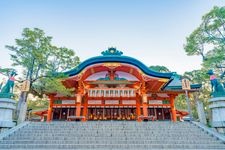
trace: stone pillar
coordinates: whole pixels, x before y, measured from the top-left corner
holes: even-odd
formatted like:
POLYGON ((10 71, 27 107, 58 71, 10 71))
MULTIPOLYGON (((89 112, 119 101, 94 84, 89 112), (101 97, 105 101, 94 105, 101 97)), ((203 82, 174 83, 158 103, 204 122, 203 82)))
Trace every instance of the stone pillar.
POLYGON ((9 98, 0 98, 0 131, 2 127, 2 129, 7 129, 12 127, 15 126, 15 122, 14 124, 12 117, 13 119, 13 110, 15 110, 16 109, 15 102, 16 104, 15 100, 13 100, 9 98))
POLYGON ((171 112, 171 120, 174 122, 178 121, 177 120, 176 116, 175 103, 175 96, 170 96, 170 100, 171 112))
POLYGON ((52 116, 53 102, 53 96, 50 96, 49 99, 49 104, 47 118, 47 122, 53 121, 52 120, 52 116))
POLYGON ((16 114, 17 116, 17 124, 19 124, 25 121, 26 120, 27 106, 27 100, 28 92, 24 91, 23 90, 20 94, 18 103, 17 108, 16 114))
POLYGON ((201 101, 197 100, 197 110, 199 119, 201 123, 206 124, 207 124, 206 119, 205 113, 204 110, 203 103, 201 101))
POLYGON ((225 134, 225 97, 214 97, 216 98, 212 98, 208 101, 210 102, 209 108, 211 109, 212 113, 212 127, 216 128, 218 132, 225 134))

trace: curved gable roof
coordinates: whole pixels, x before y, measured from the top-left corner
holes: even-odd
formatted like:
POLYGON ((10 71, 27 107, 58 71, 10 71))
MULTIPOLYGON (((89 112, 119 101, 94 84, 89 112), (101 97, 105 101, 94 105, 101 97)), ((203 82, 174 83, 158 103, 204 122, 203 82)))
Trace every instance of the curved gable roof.
POLYGON ((174 72, 166 73, 156 72, 150 69, 140 61, 134 58, 127 56, 123 56, 121 51, 119 51, 114 48, 110 48, 107 50, 102 52, 102 55, 104 56, 98 56, 90 58, 86 60, 81 63, 75 68, 66 72, 65 73, 65 74, 70 76, 74 76, 80 73, 82 70, 91 65, 96 64, 109 62, 113 62, 124 63, 129 64, 135 66, 141 70, 141 71, 147 75, 160 78, 165 78, 169 79, 175 74, 174 72))

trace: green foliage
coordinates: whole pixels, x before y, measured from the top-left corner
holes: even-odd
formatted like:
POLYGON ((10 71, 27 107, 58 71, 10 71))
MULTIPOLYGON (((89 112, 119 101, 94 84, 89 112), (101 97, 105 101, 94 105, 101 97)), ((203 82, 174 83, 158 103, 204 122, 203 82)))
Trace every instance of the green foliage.
POLYGON ((77 66, 79 62, 79 58, 75 54, 73 50, 63 47, 57 47, 51 44, 52 37, 46 36, 43 30, 36 28, 33 29, 25 28, 22 33, 22 37, 20 39, 16 39, 16 46, 5 46, 12 52, 11 57, 14 66, 21 66, 25 70, 23 80, 29 80, 31 83, 31 88, 29 92, 37 96, 42 97, 44 93, 55 93, 60 92, 67 95, 70 93, 71 89, 67 90, 63 85, 61 81, 66 77, 56 72, 62 72, 77 66))
POLYGON ((201 83, 206 82, 210 79, 207 79, 210 77, 206 74, 207 72, 207 70, 203 69, 199 70, 194 70, 189 72, 185 72, 183 76, 183 78, 185 78, 189 79, 191 83, 201 83))
POLYGON ((201 83, 203 84, 201 92, 191 95, 191 103, 194 104, 196 100, 202 101, 207 114, 211 114, 208 107, 208 100, 210 96, 209 76, 205 74, 207 73, 209 69, 213 69, 216 75, 221 73, 225 74, 224 69, 225 71, 225 14, 225 7, 214 7, 213 9, 202 17, 202 22, 186 39, 186 43, 184 46, 185 52, 189 55, 199 55, 203 58, 202 69, 200 70, 196 70, 189 72, 185 72, 184 76, 188 78, 195 83, 201 83))
POLYGON ((225 32, 225 7, 214 7, 211 11, 202 17, 204 27, 204 31, 207 35, 208 41, 216 45, 222 45, 224 46, 225 35, 224 30, 225 32))
POLYGON ((206 59, 205 56, 205 47, 204 42, 205 44, 206 40, 202 31, 202 27, 198 27, 195 31, 194 30, 190 36, 186 38, 187 42, 186 46, 185 44, 184 47, 185 51, 187 54, 188 55, 198 55, 202 56, 203 61, 204 60, 206 59))
POLYGON ((207 60, 203 62, 204 67, 207 68, 213 68, 217 70, 218 72, 220 69, 224 69, 225 57, 225 48, 224 46, 222 47, 214 47, 214 49, 208 52, 207 55, 207 60))
POLYGON ((167 67, 163 66, 155 65, 157 66, 150 66, 149 68, 153 70, 153 71, 160 72, 170 72, 170 71, 167 67))
MULTIPOLYGON (((183 76, 183 78, 187 78, 189 79, 191 83, 200 83, 202 84, 202 88, 201 91, 193 93, 191 93, 189 97, 190 103, 192 110, 192 114, 194 118, 198 118, 197 111, 197 106, 196 106, 197 101, 199 101, 203 102, 203 105, 205 109, 206 114, 210 114, 209 113, 209 111, 210 111, 208 107, 208 99, 210 99, 210 92, 208 75, 206 74, 207 70, 205 70, 204 68, 200 70, 194 70, 189 72, 185 72, 183 76)), ((176 102, 176 106, 177 108, 183 110, 181 109, 186 109, 187 111, 187 105, 185 97, 185 95, 181 95, 177 97, 176 102)), ((206 116, 209 117, 208 115, 206 116)))
POLYGON ((185 95, 183 94, 181 94, 176 97, 175 105, 176 109, 181 110, 187 110, 187 103, 185 99, 185 95))
POLYGON ((62 77, 59 78, 55 77, 46 77, 44 78, 40 78, 37 82, 33 84, 32 93, 36 93, 34 94, 40 97, 42 97, 43 94, 48 93, 59 93, 65 96, 71 96, 72 91, 76 90, 74 88, 68 89, 64 86, 63 86, 61 82, 64 78, 62 77))
POLYGON ((201 55, 203 59, 203 67, 208 68, 223 69, 221 70, 223 73, 225 66, 224 67, 225 61, 225 7, 214 7, 211 11, 202 17, 202 22, 199 27, 191 33, 189 37, 186 38, 186 43, 184 46, 185 52, 189 55, 201 55))
POLYGON ((28 109, 32 109, 32 111, 39 110, 47 109, 48 107, 49 101, 46 99, 38 99, 34 100, 29 100, 27 104, 28 105, 28 109))
POLYGON ((8 45, 5 47, 12 51, 16 53, 15 54, 11 54, 11 58, 14 63, 12 64, 16 66, 16 65, 23 66, 24 68, 29 70, 33 68, 35 69, 37 67, 35 66, 41 64, 43 65, 47 63, 45 58, 44 57, 48 55, 49 55, 49 51, 51 46, 50 43, 50 42, 52 38, 53 37, 45 36, 44 31, 36 28, 34 30, 28 29, 30 28, 25 28, 23 31, 21 39, 16 39, 16 47, 14 46, 8 46, 8 45))
POLYGON ((0 73, 3 74, 3 75, 8 77, 10 74, 10 72, 15 71, 13 72, 17 72, 13 69, 11 68, 0 68, 0 73))
POLYGON ((30 115, 27 114, 28 116, 27 115, 28 119, 39 117, 38 118, 40 117, 36 115, 32 112, 38 111, 45 110, 48 108, 49 102, 47 99, 43 98, 42 99, 38 98, 39 99, 32 100, 28 100, 27 106, 29 111, 30 110, 31 110, 30 113, 30 115))

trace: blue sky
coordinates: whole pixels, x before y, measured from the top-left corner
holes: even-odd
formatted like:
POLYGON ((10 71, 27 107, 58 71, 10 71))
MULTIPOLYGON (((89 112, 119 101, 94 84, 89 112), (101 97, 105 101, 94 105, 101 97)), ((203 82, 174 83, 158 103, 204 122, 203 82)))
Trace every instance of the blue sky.
POLYGON ((201 58, 196 56, 186 56, 183 47, 186 38, 201 22, 201 17, 215 6, 221 6, 225 5, 225 0, 35 0, 0 0, 0 7, 0 66, 5 67, 9 67, 11 63, 9 55, 10 51, 5 48, 5 45, 15 45, 14 38, 20 38, 23 28, 28 27, 30 28, 37 27, 44 30, 46 34, 53 37, 53 43, 58 46, 64 46, 73 49, 82 61, 88 58, 99 55, 104 50, 112 46, 124 52, 124 54, 136 58, 144 63, 148 66, 153 65, 162 65, 167 67, 171 70, 181 74, 187 71, 200 68, 201 58))

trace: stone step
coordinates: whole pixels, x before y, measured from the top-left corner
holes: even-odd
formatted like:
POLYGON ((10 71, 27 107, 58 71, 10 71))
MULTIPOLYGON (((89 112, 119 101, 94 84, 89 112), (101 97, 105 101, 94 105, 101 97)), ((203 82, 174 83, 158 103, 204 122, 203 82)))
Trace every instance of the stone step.
POLYGON ((179 140, 165 140, 167 141, 161 140, 139 140, 139 141, 132 139, 134 140, 128 140, 130 139, 124 140, 116 140, 118 139, 110 140, 111 139, 106 140, 102 139, 103 140, 86 140, 80 139, 78 140, 34 140, 8 140, 0 141, 0 144, 100 144, 104 143, 105 144, 184 144, 182 143, 189 144, 222 144, 222 142, 217 140, 179 140))
MULTIPOLYGON (((202 130, 189 130, 191 131, 185 130, 162 130, 164 131, 160 130, 132 130, 120 129, 116 130, 112 129, 106 129, 108 130, 104 129, 74 129, 70 128, 72 129, 67 129, 63 130, 59 129, 39 130, 35 130, 35 132, 42 132, 40 133, 45 132, 70 132, 71 130, 75 132, 105 132, 109 131, 110 132, 112 131, 117 132, 115 131, 122 132, 141 132, 158 133, 163 133, 168 132, 168 133, 172 132, 181 133, 191 133, 189 132, 196 133, 194 132, 202 133, 202 130)), ((31 130, 20 130, 20 132, 34 132, 34 128, 33 130, 29 129, 31 130)))
POLYGON ((75 125, 82 126, 87 126, 100 125, 104 125, 108 126, 107 125, 119 126, 123 125, 122 126, 126 125, 135 126, 152 125, 156 125, 163 126, 164 124, 168 126, 170 125, 177 126, 192 126, 192 124, 186 124, 182 122, 175 122, 177 123, 169 122, 139 122, 139 124, 136 123, 138 122, 108 122, 110 123, 104 122, 90 122, 92 121, 84 122, 56 122, 54 121, 49 123, 43 122, 39 122, 31 123, 32 125, 39 126, 43 124, 50 125, 60 126, 61 125, 65 125, 67 126, 77 124, 75 125))
POLYGON ((14 134, 14 136, 21 137, 25 137, 32 136, 30 137, 43 136, 54 136, 52 137, 61 136, 79 137, 86 136, 98 136, 107 137, 111 137, 115 136, 116 137, 123 136, 127 137, 131 136, 138 137, 143 137, 149 136, 160 137, 164 136, 171 137, 185 136, 192 137, 196 137, 200 138, 206 136, 206 134, 202 133, 197 134, 195 133, 191 134, 193 133, 172 133, 168 134, 166 133, 156 134, 142 133, 138 133, 134 132, 132 133, 126 132, 128 133, 118 132, 98 132, 100 133, 86 132, 81 133, 71 132, 68 136, 68 133, 51 133, 45 132, 47 133, 18 133, 14 134))
MULTIPOLYGON (((122 127, 126 126, 135 127, 147 126, 151 127, 156 126, 156 125, 160 127, 165 125, 163 124, 165 123, 158 124, 144 123, 146 124, 139 123, 141 124, 120 124, 116 123, 108 124, 101 123, 103 124, 91 124, 87 125, 86 123, 77 124, 79 123, 72 123, 68 122, 67 124, 56 123, 54 124, 48 123, 44 125, 47 126, 53 126, 57 127, 62 126, 73 126, 75 125, 81 127, 92 127, 101 126, 103 125, 107 127, 113 126, 114 127, 119 127, 124 126, 122 127)), ((177 124, 173 123, 175 124, 165 124, 166 127, 177 127, 180 128, 178 127, 186 128, 191 127, 194 125, 177 124)), ((37 124, 29 124, 34 126, 36 127, 39 127, 43 125, 44 123, 39 124, 39 123, 37 124)))
POLYGON ((0 149, 43 149, 100 149, 125 149, 153 149, 151 148, 160 149, 203 149, 225 149, 225 145, 211 144, 1 144, 0 147, 0 149))
MULTIPOLYGON (((45 130, 47 131, 20 131, 19 135, 20 134, 25 134, 23 135, 29 134, 27 135, 34 134, 74 134, 72 133, 81 134, 91 134, 89 133, 96 134, 100 134, 110 132, 110 133, 119 134, 134 134, 139 135, 137 134, 142 134, 149 135, 147 134, 153 135, 157 135, 161 134, 161 135, 165 134, 182 135, 180 134, 191 135, 205 135, 206 133, 199 131, 192 131, 188 132, 184 131, 163 131, 139 131, 133 130, 135 131, 124 130, 126 131, 120 130, 92 130, 94 131, 88 130, 83 130, 75 131, 71 129, 72 130, 64 130, 60 131, 56 130, 51 131, 45 130)), ((17 133, 13 134, 15 135, 19 134, 17 133)))
MULTIPOLYGON (((163 130, 157 129, 126 129, 128 128, 121 129, 117 129, 109 128, 111 129, 97 128, 90 129, 86 128, 65 128, 64 131, 68 131, 72 130, 79 131, 130 131, 128 132, 132 131, 147 132, 145 131, 154 132, 168 132, 166 131, 171 132, 171 131, 184 132, 191 132, 202 131, 199 129, 193 129, 191 128, 187 130, 177 129, 178 130, 174 129, 167 129, 163 130)), ((54 131, 61 131, 63 130, 59 130, 63 128, 56 129, 58 128, 50 128, 48 129, 40 129, 36 131, 39 132, 54 131)), ((22 129, 19 131, 32 131, 36 128, 31 128, 29 129, 22 129)))
POLYGON ((96 126, 79 126, 73 125, 75 126, 32 126, 32 128, 42 129, 57 128, 74 128, 89 129, 101 128, 110 129, 135 129, 139 128, 137 129, 161 129, 159 128, 166 129, 185 129, 183 130, 193 128, 195 127, 185 127, 187 128, 181 127, 166 127, 160 126, 162 127, 157 127, 157 128, 153 126, 105 126, 104 124, 104 127, 100 127, 100 125, 96 126))
POLYGON ((108 132, 129 133, 142 133, 155 134, 160 133, 158 134, 164 133, 168 133, 168 134, 172 132, 173 133, 179 133, 183 134, 181 133, 189 134, 187 133, 192 134, 190 133, 196 134, 200 134, 205 133, 199 130, 193 131, 195 130, 189 131, 180 131, 174 130, 170 131, 166 130, 167 131, 153 130, 78 130, 80 129, 75 130, 69 129, 71 130, 37 130, 39 131, 35 130, 20 130, 20 133, 31 133, 35 132, 36 133, 48 133, 46 132, 51 133, 71 133, 72 130, 75 133, 85 133, 90 132, 95 133, 108 132))
POLYGON ((62 122, 40 123, 31 123, 27 126, 23 127, 0 142, 0 149, 72 149, 101 150, 99 149, 109 150, 118 149, 116 150, 129 149, 192 149, 225 149, 225 145, 220 141, 204 132, 200 129, 189 123, 185 122, 180 123, 164 122, 157 121, 155 122, 142 122, 140 123, 133 121, 128 122, 124 121, 113 121, 105 122, 96 121, 90 122, 62 122))
MULTIPOLYGON (((137 129, 142 130, 149 130, 160 129, 160 127, 154 128, 155 127, 77 127, 73 126, 69 127, 61 126, 63 127, 33 127, 33 126, 29 129, 59 129, 63 128, 68 129, 90 129, 88 130, 97 129, 122 129, 133 130, 137 129)), ((174 128, 176 127, 170 128, 165 128, 161 127, 164 130, 184 130, 195 129, 193 128, 174 128)))
MULTIPOLYGON (((153 128, 143 127, 132 127, 134 128, 126 127, 122 127, 118 128, 112 127, 98 127, 94 128, 86 127, 45 127, 41 128, 41 127, 36 128, 32 126, 28 126, 26 129, 26 130, 39 129, 45 130, 54 129, 63 129, 61 128, 68 129, 72 129, 87 130, 111 130, 109 129, 116 130, 141 130, 139 131, 146 130, 160 130, 160 129, 165 131, 168 130, 180 130, 178 131, 182 130, 186 131, 192 129, 193 129, 193 127, 191 128, 166 128, 160 127, 162 128, 157 127, 153 128)), ((194 127, 194 130, 197 130, 198 128, 195 129, 194 127)), ((23 128, 20 130, 24 130, 23 128)))
POLYGON ((14 137, 12 136, 4 139, 10 140, 8 139, 13 140, 21 139, 28 140, 76 140, 80 139, 87 140, 101 140, 108 139, 106 140, 115 139, 119 139, 124 140, 122 139, 136 140, 134 139, 139 140, 170 140, 172 138, 175 140, 200 140, 198 139, 207 140, 216 140, 215 138, 206 136, 207 137, 196 138, 198 137, 181 137, 183 136, 178 137, 169 137, 163 136, 165 137, 160 136, 156 137, 137 137, 139 138, 135 137, 84 137, 86 136, 80 137, 53 137, 52 139, 52 136, 29 137, 14 137))
POLYGON ((150 133, 142 133, 144 134, 138 133, 134 133, 136 132, 131 133, 127 132, 126 133, 120 132, 122 133, 116 132, 102 132, 96 133, 88 132, 78 133, 70 131, 72 132, 70 133, 51 133, 47 132, 42 134, 43 133, 16 133, 11 135, 15 137, 16 136, 21 137, 21 136, 25 137, 32 136, 60 136, 81 137, 85 136, 86 137, 92 136, 99 137, 103 136, 108 137, 108 136, 112 137, 116 136, 117 137, 123 136, 127 137, 131 137, 134 136, 134 137, 138 136, 143 137, 141 136, 148 137, 165 137, 163 136, 172 137, 180 137, 184 136, 189 137, 196 137, 198 138, 208 136, 212 136, 205 133, 192 133, 194 134, 186 133, 178 133, 180 134, 174 133, 157 133, 154 134, 150 133))
POLYGON ((89 122, 58 122, 46 123, 31 123, 31 125, 36 126, 38 127, 43 125, 44 124, 46 125, 44 126, 74 126, 72 125, 81 126, 101 126, 99 125, 110 126, 118 127, 123 126, 136 126, 134 127, 141 126, 158 126, 175 127, 190 127, 194 125, 190 124, 182 123, 177 122, 177 123, 160 122, 149 122, 145 123, 141 122, 142 123, 137 124, 137 122, 129 123, 121 122, 123 123, 118 122, 114 122, 110 123, 104 122, 94 123, 89 121, 89 122))

